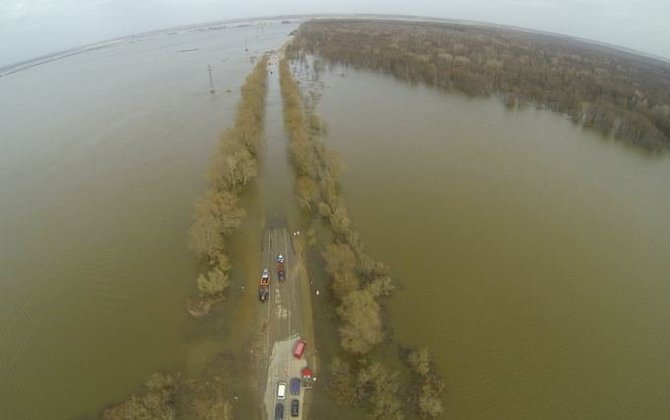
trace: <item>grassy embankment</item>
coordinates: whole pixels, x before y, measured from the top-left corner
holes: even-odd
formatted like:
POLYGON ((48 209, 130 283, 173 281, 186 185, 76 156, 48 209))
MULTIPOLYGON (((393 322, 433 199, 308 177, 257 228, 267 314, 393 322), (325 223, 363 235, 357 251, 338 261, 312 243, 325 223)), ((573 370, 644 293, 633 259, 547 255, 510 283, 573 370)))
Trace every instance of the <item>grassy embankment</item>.
MULTIPOLYGON (((188 308, 190 313, 197 316, 205 315, 213 303, 222 299, 228 283, 228 273, 232 266, 226 247, 228 239, 242 222, 245 212, 239 205, 239 199, 246 185, 253 180, 257 173, 257 156, 262 130, 262 122, 265 109, 267 57, 262 57, 241 88, 241 101, 238 106, 234 126, 222 133, 209 175, 211 186, 196 203, 193 223, 190 233, 190 244, 192 249, 205 260, 207 268, 196 280, 200 295, 197 300, 191 300, 188 308)), ((100 415, 105 420, 158 419, 189 418, 226 420, 232 418, 232 405, 226 395, 226 365, 218 356, 210 360, 202 376, 194 379, 183 380, 179 374, 168 374, 156 373, 147 380, 142 390, 118 404, 105 409, 100 415)))
POLYGON ((433 418, 443 413, 442 398, 446 385, 436 372, 428 350, 406 350, 393 341, 384 322, 384 301, 392 292, 393 286, 388 267, 367 255, 357 233, 353 229, 341 196, 338 183, 339 163, 336 155, 318 138, 323 131, 323 124, 318 117, 305 109, 300 90, 293 77, 287 59, 280 62, 280 77, 285 127, 289 135, 291 156, 297 176, 296 193, 301 206, 316 217, 325 219, 332 233, 329 242, 321 252, 330 281, 330 297, 336 306, 340 322, 339 332, 341 349, 340 356, 333 358, 325 375, 329 394, 342 406, 366 405, 372 418, 378 419, 433 418), (386 362, 389 358, 402 359, 406 367, 403 372, 398 372, 386 362))
POLYGON ((574 39, 508 29, 447 23, 355 20, 315 20, 301 25, 291 46, 291 54, 315 54, 331 62, 386 73, 408 82, 420 82, 473 96, 497 95, 510 107, 532 104, 566 114, 575 122, 652 151, 661 151, 670 147, 670 64, 661 61, 574 39))

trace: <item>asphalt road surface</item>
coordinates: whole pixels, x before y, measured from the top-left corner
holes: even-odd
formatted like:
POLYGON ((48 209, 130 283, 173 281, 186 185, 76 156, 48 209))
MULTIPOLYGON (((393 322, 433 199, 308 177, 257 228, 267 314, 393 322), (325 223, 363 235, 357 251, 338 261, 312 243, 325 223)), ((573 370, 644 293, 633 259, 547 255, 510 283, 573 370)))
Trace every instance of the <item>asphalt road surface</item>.
POLYGON ((298 269, 298 261, 293 247, 292 234, 285 228, 273 228, 265 232, 261 260, 264 266, 259 268, 259 274, 264 267, 270 269, 270 292, 268 300, 264 303, 257 303, 266 307, 261 317, 267 317, 263 347, 267 377, 264 398, 265 412, 268 419, 275 419, 276 404, 284 404, 284 419, 303 419, 305 389, 301 386, 300 395, 292 395, 290 391, 290 378, 301 378, 301 371, 307 364, 305 358, 297 359, 292 354, 295 343, 302 337, 304 321, 304 311, 302 288, 300 282, 305 280, 298 269), (279 283, 276 263, 279 253, 285 257, 285 280, 279 283), (296 398, 300 404, 299 416, 291 417, 291 401, 296 398), (277 387, 280 382, 286 383, 286 394, 284 399, 277 398, 277 387))

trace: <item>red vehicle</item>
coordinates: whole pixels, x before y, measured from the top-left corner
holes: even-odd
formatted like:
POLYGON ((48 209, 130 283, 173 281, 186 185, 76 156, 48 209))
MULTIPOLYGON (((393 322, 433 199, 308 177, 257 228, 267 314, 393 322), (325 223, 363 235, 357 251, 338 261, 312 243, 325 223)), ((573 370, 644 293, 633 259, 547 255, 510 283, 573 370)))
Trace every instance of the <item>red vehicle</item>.
POLYGON ((306 342, 304 340, 300 339, 296 342, 293 352, 294 357, 298 358, 299 359, 302 357, 306 346, 306 342))
POLYGON ((269 294, 269 286, 270 282, 269 271, 268 269, 264 269, 260 280, 259 289, 259 298, 261 302, 265 302, 268 298, 269 294))

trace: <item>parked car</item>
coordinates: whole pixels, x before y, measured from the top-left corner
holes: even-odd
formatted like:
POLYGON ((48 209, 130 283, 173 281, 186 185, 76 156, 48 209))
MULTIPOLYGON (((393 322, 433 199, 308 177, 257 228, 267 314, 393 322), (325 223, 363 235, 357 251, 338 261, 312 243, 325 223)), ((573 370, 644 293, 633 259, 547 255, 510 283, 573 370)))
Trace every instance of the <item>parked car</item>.
POLYGON ((285 399, 286 385, 286 383, 284 382, 279 382, 277 388, 277 399, 281 400, 285 399))
POLYGON ((290 381, 290 391, 291 395, 298 395, 300 394, 301 380, 298 378, 292 378, 290 381))
POLYGON ((306 342, 304 340, 300 339, 296 342, 293 353, 294 357, 298 358, 299 359, 301 358, 304 352, 306 346, 306 342))
POLYGON ((294 417, 298 417, 299 415, 299 400, 297 399, 292 399, 291 404, 291 416, 294 417))
POLYGON ((284 407, 283 403, 279 402, 281 403, 277 403, 275 409, 275 420, 283 420, 284 416, 284 407))

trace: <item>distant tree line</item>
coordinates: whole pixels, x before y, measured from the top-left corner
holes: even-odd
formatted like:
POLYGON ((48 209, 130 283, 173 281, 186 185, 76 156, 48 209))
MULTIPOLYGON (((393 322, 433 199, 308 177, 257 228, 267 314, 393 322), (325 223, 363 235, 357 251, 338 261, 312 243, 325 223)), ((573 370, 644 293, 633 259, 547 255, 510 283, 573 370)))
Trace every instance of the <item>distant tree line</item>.
POLYGON ((342 358, 333 358, 328 370, 328 390, 339 404, 349 406, 364 403, 368 405, 370 417, 374 419, 403 419, 411 409, 422 418, 435 418, 443 412, 442 399, 446 387, 435 371, 431 362, 426 362, 425 380, 413 380, 411 373, 402 375, 373 356, 374 349, 388 337, 385 326, 381 299, 390 295, 394 287, 387 266, 366 254, 358 233, 354 231, 339 190, 340 163, 335 153, 329 150, 320 138, 326 127, 317 116, 306 109, 300 89, 293 76, 287 58, 280 61, 280 80, 284 109, 285 128, 289 135, 291 156, 297 176, 295 193, 304 209, 326 220, 332 232, 332 239, 321 252, 330 281, 331 290, 337 306, 336 311, 341 322, 339 330, 341 347, 345 353, 342 358), (404 403, 408 395, 410 405, 404 403))
POLYGON ((575 122, 653 151, 667 149, 670 144, 670 64, 657 60, 569 38, 500 28, 448 23, 369 20, 313 20, 301 25, 288 51, 293 58, 315 53, 332 63, 384 72, 409 82, 420 82, 446 89, 460 91, 473 96, 497 95, 510 107, 532 104, 566 114, 575 122))
POLYGON ((189 310, 192 314, 202 314, 207 312, 212 303, 222 298, 229 282, 229 271, 232 266, 227 248, 227 239, 240 225, 245 215, 245 210, 240 206, 239 199, 245 187, 257 174, 257 157, 262 129, 262 122, 265 109, 267 56, 264 56, 257 64, 241 88, 241 100, 237 108, 233 127, 225 131, 221 136, 209 174, 210 187, 196 203, 193 222, 189 234, 189 244, 192 250, 207 263, 207 269, 197 277, 197 283, 201 298, 190 303, 189 310))

